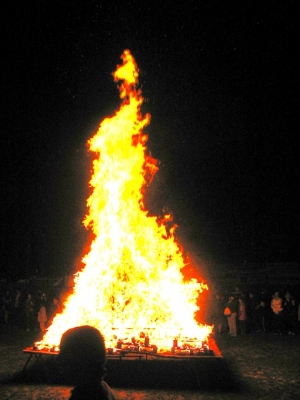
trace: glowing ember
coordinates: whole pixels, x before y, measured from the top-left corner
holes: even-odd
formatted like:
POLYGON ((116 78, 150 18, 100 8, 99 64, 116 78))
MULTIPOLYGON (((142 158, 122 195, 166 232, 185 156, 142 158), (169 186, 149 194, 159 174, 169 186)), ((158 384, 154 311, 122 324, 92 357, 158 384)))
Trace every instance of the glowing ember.
POLYGON ((90 150, 95 153, 96 157, 93 163, 93 172, 90 184, 93 189, 87 203, 88 211, 83 224, 92 230, 95 236, 90 249, 83 259, 84 269, 76 275, 73 293, 65 301, 63 312, 55 317, 52 324, 41 341, 36 343, 37 348, 54 348, 59 344, 62 333, 72 327, 88 324, 98 328, 104 335, 107 347, 111 349, 132 347, 161 352, 171 348, 175 341, 177 346, 185 349, 200 348, 213 327, 199 325, 194 318, 197 308, 197 299, 200 292, 207 287, 195 279, 185 282, 181 270, 185 266, 182 252, 174 237, 174 229, 168 230, 165 224, 171 220, 167 215, 163 221, 154 216, 149 216, 143 201, 144 189, 158 169, 156 160, 146 154, 147 135, 142 130, 150 121, 150 115, 142 116, 140 109, 143 99, 137 87, 138 79, 138 68, 130 52, 126 49, 122 55, 123 63, 113 74, 115 81, 119 83, 120 96, 123 101, 118 111, 112 116, 103 120, 98 131, 88 142, 90 150))

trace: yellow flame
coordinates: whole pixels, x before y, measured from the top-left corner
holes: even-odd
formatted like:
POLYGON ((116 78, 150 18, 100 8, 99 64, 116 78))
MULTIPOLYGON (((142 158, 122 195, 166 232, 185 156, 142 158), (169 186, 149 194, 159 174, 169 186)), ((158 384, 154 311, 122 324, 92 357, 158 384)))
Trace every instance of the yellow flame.
POLYGON ((171 346, 173 338, 188 338, 203 341, 211 331, 211 327, 200 325, 194 320, 199 292, 208 287, 194 279, 185 282, 181 271, 184 266, 184 259, 181 250, 174 237, 174 229, 166 229, 166 223, 170 221, 170 215, 159 221, 157 217, 149 216, 143 202, 143 195, 146 184, 158 170, 156 160, 146 154, 147 135, 143 134, 143 129, 150 121, 150 115, 142 116, 140 109, 143 101, 140 91, 137 87, 138 81, 138 68, 129 50, 125 50, 122 56, 123 62, 113 74, 115 81, 119 84, 120 96, 123 101, 118 111, 111 117, 103 119, 98 131, 88 142, 90 150, 95 153, 92 176, 90 182, 92 193, 87 201, 88 213, 84 220, 84 225, 92 229, 95 236, 89 252, 83 257, 84 269, 77 274, 73 292, 65 302, 63 312, 55 317, 39 346, 58 346, 63 332, 72 327, 89 324, 96 327, 103 333, 108 347, 114 347, 118 338, 125 340, 134 337, 139 338, 141 332, 149 335, 151 342, 159 346, 159 351, 171 346))

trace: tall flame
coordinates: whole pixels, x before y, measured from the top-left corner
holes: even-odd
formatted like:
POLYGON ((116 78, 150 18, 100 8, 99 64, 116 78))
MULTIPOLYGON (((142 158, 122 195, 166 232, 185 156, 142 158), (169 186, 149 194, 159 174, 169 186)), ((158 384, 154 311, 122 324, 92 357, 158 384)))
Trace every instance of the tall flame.
POLYGON ((208 287, 194 279, 185 282, 181 270, 185 266, 182 251, 175 239, 173 230, 167 229, 168 215, 163 221, 149 214, 145 208, 143 198, 145 188, 158 169, 156 160, 146 154, 147 135, 142 131, 150 121, 150 115, 141 115, 142 95, 138 87, 138 69, 135 61, 129 50, 125 50, 122 56, 123 63, 113 74, 114 80, 119 84, 120 96, 122 104, 114 115, 103 120, 98 131, 88 142, 90 151, 94 152, 93 173, 90 182, 92 193, 87 201, 88 213, 84 220, 84 225, 93 230, 94 238, 90 250, 83 258, 84 269, 76 274, 73 293, 65 301, 63 312, 55 317, 52 323, 39 345, 58 346, 63 332, 72 327, 88 324, 98 328, 105 337, 107 346, 113 347, 119 337, 123 339, 139 336, 141 332, 148 334, 152 342, 159 345, 159 352, 170 345, 174 338, 195 338, 200 341, 205 339, 211 331, 211 327, 200 325, 194 320, 198 294, 208 287))

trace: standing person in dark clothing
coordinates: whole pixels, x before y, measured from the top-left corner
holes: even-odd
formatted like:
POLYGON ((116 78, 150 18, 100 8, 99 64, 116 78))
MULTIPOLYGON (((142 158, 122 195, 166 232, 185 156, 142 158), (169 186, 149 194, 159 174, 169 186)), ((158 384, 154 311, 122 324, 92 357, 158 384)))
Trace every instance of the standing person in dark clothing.
POLYGON ((295 301, 291 295, 290 292, 286 291, 283 301, 283 315, 284 333, 288 333, 290 335, 294 335, 296 332, 297 311, 297 307, 295 301))
POLYGON ((54 296, 52 300, 52 303, 50 304, 49 311, 48 324, 48 328, 52 323, 53 319, 55 316, 57 314, 61 312, 61 308, 60 303, 57 297, 54 296))
POLYGON ((239 333, 242 335, 246 334, 246 324, 247 316, 245 303, 244 298, 241 294, 238 298, 239 306, 238 323, 239 333))
POLYGON ((229 329, 229 334, 232 336, 237 336, 237 317, 239 309, 239 305, 237 300, 233 294, 230 294, 228 302, 224 305, 230 309, 231 313, 231 314, 227 316, 228 325, 229 329))
POLYGON ((258 303, 260 304, 261 301, 263 301, 266 305, 269 299, 269 297, 265 288, 262 288, 259 293, 258 298, 258 303))
POLYGON ((256 310, 258 305, 259 304, 255 295, 253 291, 250 291, 246 299, 246 303, 247 321, 247 330, 249 333, 254 332, 257 330, 256 310))
POLYGON ((22 319, 22 315, 21 311, 22 307, 22 294, 20 289, 18 288, 15 293, 13 301, 13 321, 14 325, 19 326, 21 326, 23 322, 22 319))
POLYGON ((267 328, 268 324, 268 317, 267 319, 268 314, 266 313, 268 313, 265 301, 261 300, 259 305, 258 306, 256 311, 257 321, 257 331, 261 331, 265 332, 267 328))
POLYGON ((212 317, 212 321, 214 325, 214 332, 220 334, 225 330, 227 323, 226 318, 224 315, 224 304, 225 304, 224 300, 220 294, 216 293, 214 299, 212 303, 212 311, 211 315, 212 317))
POLYGON ((293 335, 297 334, 298 330, 298 306, 296 301, 293 297, 291 301, 292 305, 292 309, 290 315, 290 327, 291 329, 289 334, 293 335))
POLYGON ((27 298, 25 302, 25 319, 26 331, 34 330, 35 328, 35 320, 36 310, 35 301, 31 293, 27 293, 27 298))
POLYGON ((9 317, 11 313, 12 307, 12 298, 10 290, 6 290, 4 295, 3 298, 3 304, 4 316, 4 320, 5 324, 8 324, 9 320, 9 317))

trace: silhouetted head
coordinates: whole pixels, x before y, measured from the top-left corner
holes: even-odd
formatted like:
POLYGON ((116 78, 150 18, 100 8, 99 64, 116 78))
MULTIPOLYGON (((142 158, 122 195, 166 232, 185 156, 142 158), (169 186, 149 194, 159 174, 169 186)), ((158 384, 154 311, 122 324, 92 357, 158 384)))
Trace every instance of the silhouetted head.
POLYGON ((86 383, 96 378, 101 378, 104 373, 104 366, 106 359, 106 352, 104 339, 100 332, 96 328, 89 326, 80 326, 68 330, 62 335, 60 345, 60 352, 58 357, 58 361, 64 373, 70 382, 76 385, 86 383))

